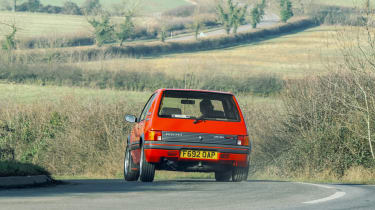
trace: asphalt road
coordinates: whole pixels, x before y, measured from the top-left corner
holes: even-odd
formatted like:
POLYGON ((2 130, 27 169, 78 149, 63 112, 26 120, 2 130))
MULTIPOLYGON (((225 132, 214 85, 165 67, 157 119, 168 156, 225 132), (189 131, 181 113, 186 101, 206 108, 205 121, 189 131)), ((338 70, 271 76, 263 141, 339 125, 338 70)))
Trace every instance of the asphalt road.
MULTIPOLYGON (((280 18, 276 14, 270 13, 266 13, 262 21, 257 26, 257 28, 262 28, 271 26, 276 24, 280 22, 280 18)), ((224 29, 216 29, 218 30, 214 30, 207 32, 204 33, 204 37, 210 37, 215 36, 227 34, 226 33, 224 29)), ((177 41, 194 40, 196 36, 192 35, 184 35, 184 36, 172 38, 168 38, 167 41, 177 41)), ((237 32, 242 32, 252 30, 252 26, 249 24, 245 25, 241 25, 237 30, 237 32)))
POLYGON ((265 181, 250 181, 238 183, 220 183, 213 180, 189 180, 167 181, 157 181, 152 183, 128 182, 121 180, 69 180, 67 184, 47 187, 0 190, 0 210, 25 209, 34 209, 38 210, 49 209, 77 209, 81 210, 104 209, 110 210, 121 209, 211 209, 219 210, 224 209, 375 209, 375 186, 355 185, 317 185, 300 183, 265 181))

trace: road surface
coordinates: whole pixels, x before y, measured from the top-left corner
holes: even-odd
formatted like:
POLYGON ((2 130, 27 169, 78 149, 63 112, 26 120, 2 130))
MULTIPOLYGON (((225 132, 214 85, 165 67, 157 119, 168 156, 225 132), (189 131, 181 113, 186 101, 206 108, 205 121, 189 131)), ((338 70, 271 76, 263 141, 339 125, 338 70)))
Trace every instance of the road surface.
MULTIPOLYGON (((257 28, 262 28, 271 26, 276 24, 280 22, 280 18, 275 14, 271 13, 266 13, 263 20, 257 26, 257 28)), ((215 36, 227 34, 226 33, 224 29, 217 29, 215 30, 214 30, 207 32, 204 33, 204 37, 210 37, 215 36)), ((179 41, 194 40, 196 36, 192 35, 184 35, 184 36, 172 38, 168 38, 167 41, 179 41)), ((237 30, 237 32, 241 32, 248 31, 252 29, 252 26, 249 24, 245 25, 241 25, 237 30)))
POLYGON ((39 210, 46 209, 52 210, 69 209, 85 210, 102 209, 110 210, 123 209, 211 209, 219 210, 226 209, 375 209, 375 186, 355 185, 319 185, 300 183, 269 181, 250 181, 238 183, 228 182, 229 183, 216 182, 212 180, 199 180, 157 181, 152 183, 128 182, 121 180, 69 180, 67 184, 47 187, 0 190, 0 210, 27 209, 39 210))

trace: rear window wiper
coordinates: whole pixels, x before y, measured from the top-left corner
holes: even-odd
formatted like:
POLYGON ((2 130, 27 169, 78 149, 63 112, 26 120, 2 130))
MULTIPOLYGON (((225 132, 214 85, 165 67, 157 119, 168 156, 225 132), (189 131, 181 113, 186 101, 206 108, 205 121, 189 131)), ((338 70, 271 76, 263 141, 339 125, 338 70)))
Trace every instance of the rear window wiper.
POLYGON ((200 117, 196 118, 194 122, 192 123, 196 124, 200 121, 205 121, 205 117, 203 115, 200 117))

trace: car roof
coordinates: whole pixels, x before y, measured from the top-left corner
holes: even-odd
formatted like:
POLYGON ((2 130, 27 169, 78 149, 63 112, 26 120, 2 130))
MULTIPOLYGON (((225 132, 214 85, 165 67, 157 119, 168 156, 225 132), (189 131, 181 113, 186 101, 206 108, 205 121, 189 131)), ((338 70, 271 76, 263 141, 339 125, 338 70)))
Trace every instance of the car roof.
POLYGON ((201 92, 212 93, 225 94, 234 95, 230 92, 219 91, 207 90, 191 89, 182 89, 166 88, 161 88, 163 89, 159 89, 154 92, 162 92, 167 90, 170 91, 168 90, 177 91, 186 91, 201 92))

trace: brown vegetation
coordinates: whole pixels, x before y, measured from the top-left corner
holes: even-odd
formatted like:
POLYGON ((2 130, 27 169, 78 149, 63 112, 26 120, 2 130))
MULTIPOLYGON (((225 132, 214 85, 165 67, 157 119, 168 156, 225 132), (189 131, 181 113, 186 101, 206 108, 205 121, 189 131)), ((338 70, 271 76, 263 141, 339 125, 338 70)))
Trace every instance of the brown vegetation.
MULTIPOLYGON (((375 167, 375 162, 372 157, 367 135, 367 111, 358 107, 365 107, 366 101, 356 83, 349 73, 340 72, 318 77, 312 77, 297 81, 290 82, 282 95, 282 106, 271 106, 253 107, 247 113, 248 117, 253 123, 248 126, 255 142, 255 153, 253 157, 253 171, 264 171, 277 177, 296 177, 317 178, 327 171, 334 177, 342 178, 352 167, 362 167, 369 170, 375 167)), ((371 123, 375 120, 375 97, 373 93, 367 92, 372 101, 368 104, 371 123)), ((373 90, 375 86, 374 77, 360 77, 366 86, 366 90, 373 90)), ((372 134, 375 129, 374 125, 370 126, 372 134)))
POLYGON ((125 113, 137 113, 141 106, 138 104, 129 104, 125 101, 119 100, 117 102, 109 104, 99 99, 93 99, 85 103, 81 103, 77 97, 67 95, 55 103, 46 101, 29 104, 3 104, 5 108, 1 109, 0 114, 0 132, 1 146, 7 146, 15 149, 16 160, 23 162, 30 162, 42 166, 55 175, 85 175, 89 174, 107 176, 114 176, 122 172, 123 152, 126 140, 126 133, 130 125, 124 123, 123 117, 125 113))

